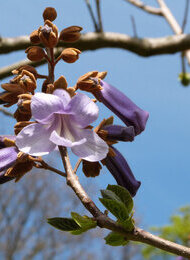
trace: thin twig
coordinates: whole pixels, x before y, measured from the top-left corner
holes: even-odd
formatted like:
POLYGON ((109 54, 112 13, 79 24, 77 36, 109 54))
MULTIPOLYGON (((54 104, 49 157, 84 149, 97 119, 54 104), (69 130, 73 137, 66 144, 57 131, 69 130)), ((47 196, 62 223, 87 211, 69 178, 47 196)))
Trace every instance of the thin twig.
POLYGON ((130 16, 133 30, 133 36, 136 38, 138 38, 136 26, 135 20, 133 15, 130 16))
POLYGON ((46 162, 42 161, 40 166, 38 165, 35 166, 38 168, 43 168, 43 169, 51 171, 63 177, 66 177, 66 174, 63 172, 47 164, 46 162))
POLYGON ((98 20, 99 24, 98 28, 98 32, 103 32, 102 15, 101 17, 101 15, 100 0, 96 0, 96 5, 98 20))
POLYGON ((146 5, 141 1, 139 0, 124 0, 127 2, 137 7, 138 8, 139 8, 146 12, 154 15, 163 16, 162 11, 160 8, 156 8, 146 5))
POLYGON ((3 114, 12 118, 14 118, 14 115, 12 113, 1 107, 0 108, 0 112, 4 113, 3 114))
POLYGON ((182 32, 184 32, 186 24, 187 24, 188 15, 189 9, 189 0, 186 0, 185 10, 184 13, 184 17, 182 25, 182 32))
POLYGON ((97 24, 96 21, 92 8, 89 2, 89 0, 85 0, 85 2, 87 6, 89 13, 93 22, 94 28, 96 32, 98 32, 98 28, 99 29, 97 24))
POLYGON ((77 162, 74 168, 74 173, 75 175, 82 161, 81 157, 77 162))

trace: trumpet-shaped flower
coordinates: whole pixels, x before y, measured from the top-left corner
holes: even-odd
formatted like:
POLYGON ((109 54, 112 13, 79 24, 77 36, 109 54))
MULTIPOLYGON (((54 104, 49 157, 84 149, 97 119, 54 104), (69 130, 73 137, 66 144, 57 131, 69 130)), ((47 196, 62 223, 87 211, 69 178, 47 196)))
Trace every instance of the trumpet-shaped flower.
POLYGON ((90 161, 99 161, 106 157, 108 150, 107 144, 92 130, 87 128, 91 123, 97 119, 98 115, 98 107, 91 99, 82 93, 77 93, 72 99, 66 90, 60 89, 56 89, 53 94, 36 93, 32 98, 31 105, 32 116, 38 122, 25 127, 17 136, 16 143, 20 151, 36 156, 41 156, 47 154, 52 151, 58 146, 70 147, 73 153, 85 160, 90 161))
POLYGON ((136 180, 127 162, 120 152, 115 148, 113 146, 112 148, 115 153, 115 156, 109 156, 109 155, 105 158, 104 163, 107 168, 113 176, 119 185, 124 187, 130 192, 131 196, 135 196, 141 184, 141 182, 136 180))
POLYGON ((145 128, 147 120, 148 120, 149 114, 148 112, 143 110, 140 108, 135 104, 126 96, 120 91, 114 87, 107 83, 101 80, 101 84, 102 90, 97 91, 95 92, 95 96, 106 106, 113 112, 128 126, 133 126, 135 131, 135 135, 137 135, 141 133, 145 128))

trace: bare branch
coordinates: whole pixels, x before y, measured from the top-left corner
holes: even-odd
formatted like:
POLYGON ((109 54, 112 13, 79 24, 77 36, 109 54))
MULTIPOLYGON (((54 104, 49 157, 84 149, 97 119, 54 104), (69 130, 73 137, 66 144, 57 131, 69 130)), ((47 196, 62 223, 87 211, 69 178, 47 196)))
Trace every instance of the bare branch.
POLYGON ((141 9, 146 12, 154 15, 163 16, 162 11, 160 8, 155 8, 144 4, 142 1, 138 0, 124 0, 127 2, 141 9))
MULTIPOLYGON (((188 50, 190 45, 190 34, 174 35, 161 38, 135 38, 124 34, 107 32, 105 33, 89 33, 82 35, 80 40, 72 45, 82 51, 95 50, 102 48, 119 48, 130 51, 144 57, 163 54, 172 54, 183 51, 188 50)), ((0 80, 10 75, 12 70, 20 66, 28 64, 36 67, 46 62, 46 60, 39 62, 32 62, 28 60, 24 60, 11 65, 0 69, 0 80)), ((26 37, 24 46, 22 40, 19 42, 17 38, 16 44, 11 46, 6 42, 10 42, 11 38, 7 38, 3 40, 3 44, 4 45, 0 44, 0 54, 3 50, 7 52, 14 51, 20 49, 24 49, 26 44, 26 39, 28 39, 28 43, 27 47, 31 45, 28 37, 26 37)), ((57 56, 62 52, 62 48, 57 48, 55 52, 57 56)), ((67 46, 66 44, 60 43, 59 46, 67 46)))
POLYGON ((182 25, 182 32, 184 32, 187 21, 189 9, 189 0, 186 0, 185 10, 184 15, 184 17, 182 25))

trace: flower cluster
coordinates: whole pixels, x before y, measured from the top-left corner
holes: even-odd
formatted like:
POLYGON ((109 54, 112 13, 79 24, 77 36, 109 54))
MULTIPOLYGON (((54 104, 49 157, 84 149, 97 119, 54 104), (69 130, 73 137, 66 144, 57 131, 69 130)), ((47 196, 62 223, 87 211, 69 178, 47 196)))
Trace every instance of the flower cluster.
POLYGON ((30 66, 24 66, 13 71, 14 77, 10 82, 1 85, 4 90, 0 95, 0 104, 7 106, 11 106, 17 103, 17 108, 14 115, 17 121, 15 128, 15 137, 3 138, 0 139, 0 184, 14 178, 17 180, 25 173, 35 166, 34 159, 54 151, 58 147, 67 147, 82 160, 84 174, 88 177, 94 177, 99 175, 102 165, 106 166, 116 180, 118 184, 124 187, 134 196, 140 186, 140 182, 136 180, 126 160, 118 150, 113 145, 120 141, 125 142, 132 142, 137 134, 138 136, 145 128, 148 117, 148 113, 140 108, 121 92, 116 88, 105 82, 104 79, 107 73, 95 71, 89 72, 79 78, 74 87, 69 87, 66 79, 63 75, 54 81, 54 70, 57 63, 62 60, 68 63, 73 63, 79 59, 80 50, 71 47, 63 49, 57 58, 54 57, 54 49, 60 41, 71 43, 79 40, 82 28, 78 26, 71 26, 62 30, 59 35, 58 29, 53 22, 56 18, 57 14, 55 8, 47 7, 43 14, 44 24, 30 34, 30 38, 32 46, 26 49, 27 58, 34 62, 44 59, 48 62, 49 68, 49 73, 47 76, 38 74, 37 70, 30 66), (95 128, 91 125, 99 116, 99 110, 96 104, 97 101, 101 102, 117 116, 123 121, 124 125, 113 125, 113 117, 105 119, 95 128), (43 77, 42 92, 35 92, 37 87, 37 80, 43 77), (91 99, 81 91, 89 92, 94 95, 95 99, 91 99), (44 48, 40 47, 44 44, 44 48))

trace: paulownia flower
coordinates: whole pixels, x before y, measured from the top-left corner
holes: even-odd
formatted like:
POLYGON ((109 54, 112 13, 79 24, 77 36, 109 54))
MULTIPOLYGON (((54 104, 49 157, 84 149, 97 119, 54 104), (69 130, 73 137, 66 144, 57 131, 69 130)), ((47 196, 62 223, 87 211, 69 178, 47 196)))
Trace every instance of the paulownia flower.
MULTIPOLYGON (((141 133, 145 128, 147 120, 149 116, 148 112, 143 110, 140 108, 135 104, 126 96, 120 91, 114 87, 107 83, 103 81, 100 81, 101 89, 94 92, 96 98, 100 101, 119 117, 127 126, 133 126, 135 130, 135 135, 137 135, 141 133)), ((96 77, 94 81, 96 84, 96 77)))
POLYGON ((55 149, 57 145, 60 146, 70 147, 73 153, 85 160, 90 161, 99 161, 106 157, 108 150, 108 145, 93 131, 87 128, 91 123, 97 119, 98 115, 98 108, 94 102, 88 97, 82 93, 77 93, 72 99, 66 90, 60 89, 56 89, 53 94, 36 93, 32 98, 31 105, 32 116, 38 122, 25 127, 17 136, 16 143, 21 152, 36 156, 41 156, 47 154, 55 149))
POLYGON ((110 156, 108 155, 103 161, 104 164, 113 176, 119 185, 124 187, 130 192, 131 196, 135 196, 137 191, 141 184, 141 182, 136 180, 127 162, 120 152, 115 148, 112 145, 112 148, 115 154, 115 156, 110 156))
POLYGON ((99 132, 100 136, 102 130, 103 135, 105 136, 106 140, 124 141, 126 142, 130 141, 131 142, 133 141, 135 136, 134 127, 132 126, 126 127, 119 125, 105 125, 99 132))
POLYGON ((14 165, 17 159, 17 155, 19 151, 18 150, 16 147, 7 147, 5 144, 4 139, 7 138, 12 139, 10 140, 15 140, 15 136, 0 136, 0 184, 2 184, 13 179, 12 177, 6 176, 5 175, 6 172, 8 168, 9 168, 13 165, 14 165))

